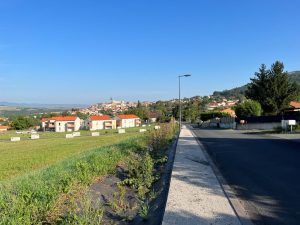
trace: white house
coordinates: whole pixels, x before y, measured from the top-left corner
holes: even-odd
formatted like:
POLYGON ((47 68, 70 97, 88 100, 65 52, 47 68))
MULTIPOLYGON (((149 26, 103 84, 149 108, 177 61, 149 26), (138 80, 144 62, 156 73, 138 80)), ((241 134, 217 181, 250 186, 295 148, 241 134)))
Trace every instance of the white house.
POLYGON ((90 116, 87 120, 87 121, 86 125, 89 130, 94 130, 111 129, 116 129, 116 120, 112 119, 109 115, 96 115, 94 116, 90 116))
POLYGON ((80 118, 76 116, 57 116, 59 117, 43 118, 42 119, 42 128, 45 132, 45 130, 59 132, 68 132, 77 131, 79 130, 81 125, 80 120, 80 118))
POLYGON ((136 127, 141 125, 141 120, 138 116, 131 114, 125 115, 126 114, 122 115, 118 115, 116 118, 117 122, 117 126, 119 127, 126 128, 132 127, 136 127))

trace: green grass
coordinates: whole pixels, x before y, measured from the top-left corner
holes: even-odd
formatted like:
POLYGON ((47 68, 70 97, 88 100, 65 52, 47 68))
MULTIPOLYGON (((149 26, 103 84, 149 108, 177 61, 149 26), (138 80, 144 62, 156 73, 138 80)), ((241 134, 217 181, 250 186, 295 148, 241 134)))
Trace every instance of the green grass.
POLYGON ((62 193, 67 193, 77 184, 83 184, 87 185, 93 180, 95 176, 102 176, 110 173, 114 173, 116 165, 128 155, 130 151, 135 151, 141 148, 145 145, 145 139, 142 135, 129 139, 110 146, 106 146, 83 152, 78 155, 70 157, 47 168, 29 173, 23 176, 7 182, 0 183, 0 225, 13 225, 24 224, 22 225, 40 224, 47 220, 47 216, 62 193))
MULTIPOLYGON (((100 137, 91 137, 89 131, 81 131, 81 137, 77 137, 73 139, 65 139, 65 133, 44 132, 40 134, 41 139, 37 140, 28 140, 29 135, 21 135, 21 142, 0 141, 0 154, 1 158, 0 163, 0 181, 8 180, 18 176, 21 176, 29 172, 39 169, 47 167, 67 158, 98 147, 114 144, 127 139, 131 137, 141 135, 137 132, 139 128, 126 129, 126 134, 117 134, 117 130, 100 131, 100 137)), ((11 136, 16 136, 15 132, 11 131, 6 133, 2 133, 1 136, 2 140, 6 138, 7 139, 11 136)))
MULTIPOLYGON (((73 139, 56 138, 42 139, 33 141, 27 140, 15 143, 2 141, 0 147, 1 160, 7 163, 0 164, 1 174, 6 174, 6 178, 0 182, 0 225, 15 225, 50 224, 55 224, 60 221, 64 224, 91 224, 102 219, 103 212, 102 208, 97 209, 96 211, 87 204, 86 210, 80 213, 71 210, 68 214, 58 208, 60 200, 74 191, 81 187, 88 187, 96 177, 101 177, 108 174, 115 174, 117 164, 126 162, 138 166, 134 169, 138 174, 143 174, 142 178, 139 175, 136 179, 143 180, 142 186, 150 186, 148 174, 153 173, 153 165, 154 161, 150 160, 152 167, 149 167, 146 158, 134 158, 133 155, 138 154, 142 156, 150 156, 148 151, 164 151, 166 146, 173 137, 172 129, 167 129, 163 128, 157 131, 152 131, 149 135, 145 136, 137 132, 137 128, 127 130, 127 134, 115 134, 111 133, 97 137, 84 136, 73 139), (139 164, 132 163, 132 160, 138 160, 139 164)), ((147 213, 145 208, 143 214, 147 213)), ((128 177, 133 180, 135 177, 128 177)), ((81 201, 82 197, 76 200, 81 201)), ((155 156, 161 154, 152 154, 155 156)))

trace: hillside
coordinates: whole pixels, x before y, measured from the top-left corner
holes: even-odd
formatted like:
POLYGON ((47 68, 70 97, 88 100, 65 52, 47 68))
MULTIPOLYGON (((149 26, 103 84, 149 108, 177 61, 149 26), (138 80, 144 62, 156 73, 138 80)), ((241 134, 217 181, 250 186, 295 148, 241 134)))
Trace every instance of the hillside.
MULTIPOLYGON (((245 95, 245 91, 247 90, 247 86, 248 84, 244 85, 240 87, 237 87, 232 89, 221 91, 216 91, 212 94, 215 96, 223 96, 227 98, 230 97, 234 97, 238 98, 245 95)), ((297 83, 299 86, 300 84, 300 71, 292 71, 294 72, 289 72, 290 80, 297 83)))

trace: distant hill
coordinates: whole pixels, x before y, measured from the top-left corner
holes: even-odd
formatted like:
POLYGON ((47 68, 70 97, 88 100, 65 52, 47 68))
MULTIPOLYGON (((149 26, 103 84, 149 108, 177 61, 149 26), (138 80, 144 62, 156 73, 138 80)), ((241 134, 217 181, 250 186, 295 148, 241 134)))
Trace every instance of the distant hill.
POLYGON ((28 115, 43 113, 58 112, 62 112, 68 110, 72 108, 81 108, 86 107, 85 105, 77 104, 64 104, 66 105, 60 104, 49 104, 29 103, 22 103, 4 102, 0 102, 0 117, 9 117, 15 115, 25 116, 28 115))
POLYGON ((33 108, 37 108, 54 109, 63 109, 80 108, 84 108, 88 106, 89 105, 79 104, 51 104, 33 103, 23 103, 5 102, 0 102, 0 106, 12 106, 16 107, 33 108))
MULTIPOLYGON (((244 96, 247 89, 248 84, 244 85, 240 87, 237 87, 232 89, 221 91, 216 91, 212 94, 215 96, 222 96, 227 98, 231 97, 235 97, 238 98, 244 96)), ((292 71, 294 72, 289 72, 290 80, 297 83, 299 86, 300 84, 300 71, 292 71)))

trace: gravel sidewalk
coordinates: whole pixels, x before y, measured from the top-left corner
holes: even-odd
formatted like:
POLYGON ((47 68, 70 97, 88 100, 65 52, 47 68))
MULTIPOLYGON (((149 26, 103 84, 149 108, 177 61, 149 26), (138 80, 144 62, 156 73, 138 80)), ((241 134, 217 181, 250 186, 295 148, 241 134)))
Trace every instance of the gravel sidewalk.
POLYGON ((211 167, 207 161, 203 152, 191 132, 187 127, 183 126, 180 135, 177 147, 167 203, 162 224, 165 225, 203 225, 207 224, 212 225, 241 225, 222 189, 211 167))

